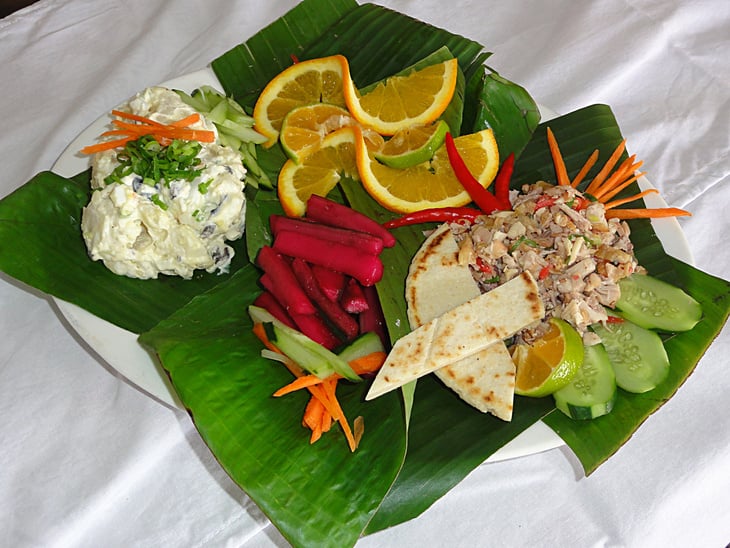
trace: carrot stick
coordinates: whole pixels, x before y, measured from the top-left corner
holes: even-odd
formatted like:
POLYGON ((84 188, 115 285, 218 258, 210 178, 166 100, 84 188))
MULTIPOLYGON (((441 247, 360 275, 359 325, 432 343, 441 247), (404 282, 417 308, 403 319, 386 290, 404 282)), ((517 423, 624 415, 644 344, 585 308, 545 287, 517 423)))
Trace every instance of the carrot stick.
MULTIPOLYGON (((381 351, 376 351, 350 361, 349 364, 353 370, 359 375, 372 373, 378 370, 385 361, 387 354, 381 351)), ((278 397, 306 388, 322 383, 328 380, 343 378, 336 373, 324 379, 312 374, 299 377, 290 383, 274 392, 273 396, 278 397)))
POLYGON ((577 188, 582 181, 598 159, 599 155, 599 151, 596 149, 591 155, 578 173, 570 184, 573 188, 577 188))
POLYGON ((340 423, 351 450, 353 453, 357 448, 357 443, 354 438, 353 434, 348 423, 345 415, 336 397, 335 391, 337 382, 337 379, 331 379, 322 384, 323 389, 329 400, 329 403, 333 406, 332 418, 340 423))
POLYGON ((315 385, 320 384, 326 380, 312 374, 299 377, 290 383, 279 389, 273 393, 273 397, 279 397, 301 389, 308 388, 315 385))
POLYGON ((609 210, 613 208, 636 200, 645 196, 649 194, 658 193, 658 189, 649 189, 629 197, 612 201, 604 204, 605 210, 609 210))
POLYGON ((558 185, 569 185, 570 181, 567 174, 567 170, 556 140, 551 129, 548 126, 547 131, 547 138, 549 147, 556 173, 557 181, 558 185))
POLYGON ((607 218, 629 219, 646 218, 658 218, 680 216, 691 216, 690 212, 678 208, 670 207, 669 208, 633 209, 613 209, 605 213, 607 218))
POLYGON ((103 151, 115 148, 122 146, 128 142, 134 140, 136 137, 125 137, 120 139, 98 143, 94 145, 90 145, 81 149, 81 153, 86 154, 92 154, 103 151))
POLYGON ((603 203, 609 200, 615 196, 630 185, 639 178, 645 174, 645 172, 641 172, 635 174, 629 178, 618 184, 612 189, 608 191, 602 192, 599 200, 603 203))
POLYGON ((122 111, 114 109, 110 112, 114 115, 118 117, 132 120, 150 125, 154 125, 162 127, 164 124, 161 123, 146 117, 127 112, 122 111))
POLYGON ((598 199, 613 190, 618 185, 622 184, 623 181, 632 174, 644 163, 642 162, 634 163, 635 155, 633 155, 626 159, 606 180, 602 185, 594 190, 593 196, 598 199))
POLYGON ((186 127, 195 123, 200 120, 200 116, 197 112, 190 115, 177 121, 173 122, 168 125, 178 127, 186 127))
POLYGON ((303 425, 309 428, 312 432, 310 439, 310 444, 315 442, 322 436, 322 427, 323 415, 328 414, 325 409, 320 400, 315 397, 311 397, 305 409, 303 417, 303 425))
POLYGON ((624 150, 625 149, 626 139, 623 139, 617 147, 599 172, 590 184, 586 190, 586 192, 592 195, 597 191, 606 179, 611 171, 613 169, 624 150))

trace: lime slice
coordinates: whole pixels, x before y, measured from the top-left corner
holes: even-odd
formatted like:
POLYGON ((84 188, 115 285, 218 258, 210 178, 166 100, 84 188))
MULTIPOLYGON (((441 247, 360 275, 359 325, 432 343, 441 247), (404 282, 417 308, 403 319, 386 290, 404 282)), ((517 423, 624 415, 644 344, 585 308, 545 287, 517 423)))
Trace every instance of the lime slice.
POLYGON ((430 160, 436 151, 444 142, 446 134, 449 130, 448 125, 442 119, 432 124, 412 126, 397 132, 387 141, 381 149, 374 154, 376 159, 387 166, 398 169, 405 169, 430 160))
POLYGON ((562 319, 550 318, 551 327, 547 334, 531 345, 522 344, 515 347, 513 355, 517 370, 516 374, 515 393, 522 396, 541 397, 552 394, 568 384, 582 365, 584 356, 584 347, 581 337, 573 327, 562 319))

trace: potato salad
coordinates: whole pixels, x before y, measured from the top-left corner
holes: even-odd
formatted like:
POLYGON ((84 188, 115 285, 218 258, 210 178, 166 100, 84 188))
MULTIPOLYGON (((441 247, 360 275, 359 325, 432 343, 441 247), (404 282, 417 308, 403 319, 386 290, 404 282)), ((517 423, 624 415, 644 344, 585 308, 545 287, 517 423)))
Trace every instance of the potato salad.
MULTIPOLYGON (((226 242, 239 239, 244 232, 245 200, 244 192, 246 171, 238 151, 213 142, 201 142, 194 140, 172 140, 168 143, 146 135, 124 146, 96 153, 92 160, 92 192, 90 201, 83 211, 81 227, 89 255, 94 260, 99 260, 114 273, 140 279, 156 278, 161 274, 191 278, 195 270, 226 273, 235 252, 226 242)), ((177 93, 164 87, 151 87, 140 92, 117 110, 164 124, 173 124, 198 112, 182 101, 177 93)), ((217 132, 214 124, 201 116, 190 128, 217 132)))

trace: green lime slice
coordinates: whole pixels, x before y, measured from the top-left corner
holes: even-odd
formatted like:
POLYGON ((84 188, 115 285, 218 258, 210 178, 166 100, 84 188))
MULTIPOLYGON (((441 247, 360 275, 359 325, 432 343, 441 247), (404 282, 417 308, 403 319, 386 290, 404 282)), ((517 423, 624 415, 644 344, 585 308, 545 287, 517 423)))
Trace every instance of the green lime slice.
POLYGON ((442 120, 432 123, 434 124, 413 126, 396 132, 374 156, 380 162, 390 167, 398 169, 405 169, 430 160, 437 149, 443 145, 446 134, 449 130, 448 124, 442 120))
POLYGON ((568 384, 582 365, 584 357, 584 346, 581 337, 573 327, 562 319, 550 318, 551 329, 545 336, 531 345, 519 345, 514 349, 513 356, 517 369, 515 388, 515 394, 532 397, 542 397, 552 394, 568 384))

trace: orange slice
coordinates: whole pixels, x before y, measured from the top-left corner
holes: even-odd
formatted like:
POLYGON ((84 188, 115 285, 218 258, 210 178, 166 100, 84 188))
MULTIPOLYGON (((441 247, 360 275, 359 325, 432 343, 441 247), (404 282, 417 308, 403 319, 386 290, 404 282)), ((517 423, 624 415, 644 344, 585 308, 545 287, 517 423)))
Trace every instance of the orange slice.
MULTIPOLYGON (((279 137, 282 146, 289 157, 298 163, 300 158, 313 149, 320 146, 324 138, 330 133, 344 127, 361 126, 350 114, 346 109, 334 105, 323 103, 316 103, 311 105, 300 106, 292 110, 284 118, 279 137)), ((385 144, 384 138, 376 132, 360 127, 369 149, 378 150, 385 144)))
POLYGON ((303 216, 306 210, 306 202, 313 193, 325 197, 344 176, 358 180, 358 173, 356 163, 356 148, 360 146, 367 150, 361 131, 356 127, 344 127, 329 134, 323 139, 320 145, 301 158, 298 163, 288 159, 280 172, 277 186, 279 200, 286 214, 290 216, 303 216))
POLYGON ((346 58, 340 54, 328 57, 297 62, 280 73, 268 83, 258 98, 253 112, 254 126, 257 131, 269 139, 264 146, 270 147, 277 141, 285 116, 296 107, 303 105, 322 102, 341 106, 345 105, 343 90, 343 78, 349 80, 349 68, 346 58))
MULTIPOLYGON (((405 169, 392 168, 379 162, 372 153, 363 144, 357 148, 357 165, 362 183, 373 198, 389 210, 400 213, 407 213, 427 208, 461 206, 470 202, 471 198, 456 177, 450 164, 445 146, 438 148, 430 160, 405 169)), ((454 139, 456 146, 471 172, 486 189, 496 175, 499 165, 499 155, 496 142, 491 128, 477 133, 461 136, 454 139)))
POLYGON ((458 64, 455 58, 405 74, 392 76, 379 83, 362 96, 347 72, 343 84, 343 91, 348 109, 359 122, 383 135, 393 135, 399 130, 416 125, 426 125, 436 120, 449 105, 456 87, 458 71, 458 64))

